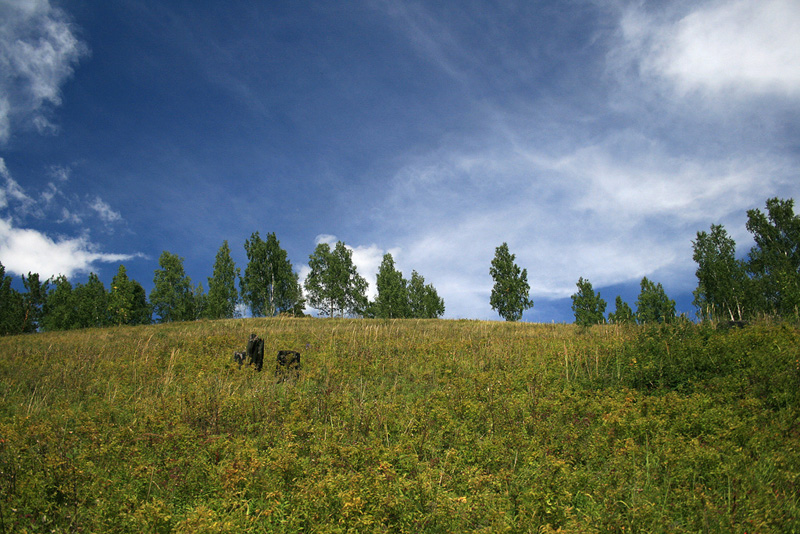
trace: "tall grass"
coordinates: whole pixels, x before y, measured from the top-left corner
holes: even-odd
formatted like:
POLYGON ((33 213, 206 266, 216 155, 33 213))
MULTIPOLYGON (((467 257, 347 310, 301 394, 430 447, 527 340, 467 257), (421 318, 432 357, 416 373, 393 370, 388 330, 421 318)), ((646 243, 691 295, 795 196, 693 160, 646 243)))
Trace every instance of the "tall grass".
POLYGON ((794 328, 765 325, 726 333, 692 325, 651 329, 604 327, 582 330, 573 326, 430 320, 334 320, 277 318, 188 323, 78 331, 0 338, 0 532, 678 532, 800 532, 800 452, 799 443, 800 337, 794 328), (253 331, 265 338, 266 359, 263 372, 238 368, 231 358, 253 331), (303 371, 297 381, 277 382, 269 362, 279 348, 301 351, 303 371))

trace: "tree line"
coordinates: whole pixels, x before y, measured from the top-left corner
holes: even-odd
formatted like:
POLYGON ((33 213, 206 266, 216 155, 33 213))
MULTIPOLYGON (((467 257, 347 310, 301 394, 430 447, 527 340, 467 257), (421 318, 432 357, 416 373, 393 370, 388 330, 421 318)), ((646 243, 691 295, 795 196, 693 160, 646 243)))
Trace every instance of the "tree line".
POLYGON ((87 283, 73 283, 61 274, 43 282, 35 272, 21 277, 25 292, 20 292, 11 287, 12 279, 0 261, 0 335, 118 325, 133 325, 205 319, 240 318, 244 306, 256 317, 289 314, 302 317, 306 302, 328 316, 358 316, 382 318, 437 318, 444 314, 444 302, 431 284, 425 284, 424 278, 414 270, 409 281, 395 267, 391 254, 385 254, 378 274, 377 297, 371 302, 366 295, 367 283, 358 273, 352 259, 352 251, 339 240, 333 249, 326 243, 319 244, 309 258, 310 272, 304 283, 305 297, 299 278, 275 234, 270 232, 264 240, 257 231, 244 243, 248 261, 243 274, 232 259, 229 244, 225 240, 216 255, 207 293, 201 282, 195 286, 184 271, 183 258, 167 251, 162 252, 154 273, 153 288, 148 296, 140 283, 128 277, 125 265, 120 265, 108 290, 95 273, 90 273, 87 283))
MULTIPOLYGON (((700 231, 692 243, 698 284, 693 293, 693 304, 701 321, 744 321, 767 316, 797 319, 800 315, 800 216, 794 214, 793 199, 770 198, 766 202, 766 214, 758 209, 747 210, 746 229, 752 234, 755 244, 744 259, 735 258, 736 244, 722 225, 711 225, 710 232, 700 231)), ((646 277, 641 280, 635 311, 620 296, 616 297, 614 312, 605 315, 607 303, 593 288, 589 280, 580 277, 577 283, 578 291, 571 296, 575 323, 584 326, 605 323, 625 324, 667 323, 676 319, 675 301, 669 298, 660 283, 655 283, 646 277)), ((521 319, 524 310, 532 308, 526 270, 518 267, 504 242, 496 251, 490 270, 494 283, 490 300, 491 306, 504 320, 515 321, 521 319)))
MULTIPOLYGON (((206 293, 201 283, 195 286, 183 270, 183 258, 166 251, 162 252, 149 299, 140 283, 128 277, 124 265, 120 265, 108 291, 93 272, 85 284, 73 284, 63 275, 42 282, 36 273, 21 277, 25 292, 16 291, 0 262, 0 335, 38 331, 193 320, 202 318, 219 319, 239 317, 243 305, 255 316, 302 315, 306 304, 331 317, 354 316, 380 318, 437 318, 444 314, 445 307, 435 288, 414 270, 408 280, 396 268, 391 254, 385 254, 377 275, 377 297, 372 301, 367 300, 367 281, 359 275, 352 259, 352 252, 343 242, 318 244, 309 258, 310 271, 303 285, 273 232, 264 241, 257 231, 244 244, 248 262, 243 275, 235 265, 227 241, 218 250, 206 293)), ((794 214, 793 200, 767 199, 765 212, 748 209, 746 227, 756 242, 744 259, 735 258, 736 244, 722 225, 711 225, 710 232, 700 231, 692 242, 697 281, 693 303, 701 320, 743 321, 765 316, 800 318, 800 216, 794 214)), ((675 301, 668 297, 662 285, 643 277, 635 311, 617 295, 615 311, 605 316, 606 302, 587 279, 580 277, 571 299, 576 323, 585 326, 602 323, 625 324, 667 323, 676 319, 675 301)), ((504 320, 517 321, 532 305, 526 269, 519 268, 506 242, 497 248, 489 270, 494 281, 489 304, 504 320)))

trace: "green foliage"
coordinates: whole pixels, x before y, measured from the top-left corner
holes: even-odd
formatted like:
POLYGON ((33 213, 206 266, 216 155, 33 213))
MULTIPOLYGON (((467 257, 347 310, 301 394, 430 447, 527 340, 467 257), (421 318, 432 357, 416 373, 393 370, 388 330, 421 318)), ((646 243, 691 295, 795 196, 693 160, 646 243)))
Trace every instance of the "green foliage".
POLYGON ((696 272, 698 286, 694 293, 694 304, 700 311, 701 317, 705 320, 742 320, 749 316, 746 311, 748 300, 747 295, 750 280, 747 276, 744 262, 735 258, 736 244, 721 225, 712 225, 710 233, 698 232, 697 238, 693 243, 693 259, 698 265, 696 272))
POLYGON ((160 322, 186 321, 195 319, 193 292, 190 278, 184 273, 183 258, 164 250, 159 259, 160 269, 155 270, 154 281, 154 286, 150 294, 150 303, 154 312, 158 317, 160 322))
POLYGON ((798 331, 785 325, 777 327, 762 325, 732 330, 715 329, 707 325, 696 325, 687 321, 679 321, 670 325, 654 325, 639 330, 635 339, 618 354, 618 382, 614 380, 614 369, 610 369, 606 379, 637 389, 657 391, 670 390, 687 393, 695 393, 713 387, 737 395, 751 396, 773 409, 800 408, 800 348, 798 331))
POLYGON ((86 284, 76 284, 72 293, 72 298, 76 313, 75 322, 71 327, 76 328, 101 327, 112 325, 112 319, 109 310, 109 297, 104 285, 95 273, 90 273, 88 280, 86 284))
POLYGON ((293 270, 286 251, 282 249, 274 233, 269 233, 265 242, 261 239, 259 233, 255 232, 245 243, 248 261, 244 277, 240 282, 244 302, 249 306, 254 316, 274 316, 280 313, 290 313, 303 308, 304 304, 297 274, 293 270))
POLYGON ((800 529, 798 422, 800 418, 800 333, 789 326, 758 325, 730 332, 684 323, 627 328, 599 326, 583 332, 574 326, 469 321, 333 320, 271 318, 110 328, 0 338, 0 523, 4 532, 238 532, 671 532, 791 532, 800 529), (278 383, 268 373, 236 368, 230 352, 242 348, 249 332, 259 332, 270 355, 280 348, 303 351, 303 371, 296 380, 278 383))
POLYGON ((109 312, 111 316, 111 324, 120 325, 150 324, 152 312, 146 298, 145 290, 138 282, 129 278, 125 266, 120 264, 117 274, 113 277, 109 294, 109 312))
POLYGON ((409 318, 428 319, 437 318, 444 314, 445 309, 443 299, 439 297, 437 292, 432 284, 425 284, 424 278, 417 271, 412 271, 411 279, 407 281, 400 272, 395 269, 393 257, 387 253, 384 257, 377 276, 377 284, 378 294, 376 300, 368 307, 368 316, 375 318, 409 318))
POLYGON ((5 274, 5 268, 0 261, 0 335, 16 334, 24 331, 25 317, 25 307, 22 295, 11 287, 12 277, 5 274))
POLYGON ((400 272, 395 268, 394 259, 390 253, 386 253, 378 270, 376 284, 378 293, 372 308, 375 317, 382 318, 404 318, 409 316, 410 312, 409 294, 406 281, 400 272))
POLYGON ((213 276, 208 279, 209 289, 203 316, 210 319, 219 319, 234 318, 237 312, 236 308, 239 301, 239 293, 236 287, 236 280, 239 276, 240 270, 235 266, 227 240, 222 245, 217 253, 213 269, 213 276))
POLYGON ((338 241, 332 251, 328 243, 319 243, 314 252, 309 258, 310 272, 305 281, 305 287, 310 305, 331 317, 338 315, 342 317, 346 314, 355 315, 363 314, 367 310, 368 303, 366 295, 367 283, 365 279, 359 275, 352 259, 352 251, 346 247, 342 241, 338 241))
POLYGON ((578 292, 572 295, 572 307, 575 317, 575 324, 586 327, 603 323, 606 306, 606 302, 600 297, 600 293, 595 293, 590 282, 580 277, 577 283, 578 292))
POLYGON ((494 282, 490 298, 490 305, 505 321, 517 321, 521 319, 524 311, 533 307, 534 303, 529 298, 530 288, 527 281, 527 269, 522 269, 514 263, 515 256, 509 252, 508 246, 505 242, 500 246, 496 248, 495 256, 491 263, 490 272, 494 282))
POLYGON ((614 324, 631 324, 635 323, 635 316, 632 310, 628 304, 622 300, 621 296, 617 296, 615 302, 615 312, 608 314, 608 322, 614 324))
POLYGON ((767 215, 757 209, 748 211, 746 227, 753 236, 756 244, 749 253, 747 268, 753 279, 757 294, 756 307, 758 311, 769 314, 774 314, 784 317, 797 317, 800 313, 800 216, 793 214, 793 199, 785 200, 773 198, 766 201, 767 215))
POLYGON ((675 309, 675 302, 667 297, 666 293, 660 283, 656 284, 645 277, 641 280, 640 289, 640 293, 636 302, 637 308, 636 317, 639 324, 662 323, 668 323, 674 320, 676 316, 675 309))
POLYGON ((408 285, 410 314, 409 318, 431 319, 440 317, 444 314, 445 310, 444 300, 440 297, 432 284, 425 284, 424 277, 412 269, 412 275, 408 285))
POLYGON ((694 302, 704 319, 718 320, 723 319, 739 320, 765 316, 797 318, 800 311, 800 216, 794 214, 792 199, 786 200, 771 198, 766 201, 766 214, 757 209, 747 211, 746 229, 753 235, 755 243, 745 261, 735 259, 735 244, 721 225, 712 225, 710 234, 699 232, 693 244, 695 261, 698 265, 697 274, 698 282, 694 302))
POLYGON ((112 311, 110 296, 96 274, 90 273, 88 280, 85 284, 78 283, 73 286, 66 277, 60 276, 43 285, 38 283, 38 279, 29 282, 30 287, 38 286, 39 291, 49 288, 42 307, 40 323, 43 330, 49 331, 108 326, 113 324, 114 318, 112 311))
POLYGON ((49 284, 47 281, 41 282, 38 274, 29 272, 27 277, 22 276, 22 282, 27 292, 23 296, 24 318, 22 328, 22 332, 34 332, 38 330, 43 316, 44 305, 46 301, 49 284))
POLYGON ((207 317, 208 300, 208 296, 205 292, 202 283, 198 283, 197 286, 191 288, 192 315, 191 318, 195 320, 207 317))
POLYGON ((50 331, 61 330, 65 330, 77 327, 78 319, 72 285, 66 277, 62 275, 52 279, 43 310, 42 329, 50 331))

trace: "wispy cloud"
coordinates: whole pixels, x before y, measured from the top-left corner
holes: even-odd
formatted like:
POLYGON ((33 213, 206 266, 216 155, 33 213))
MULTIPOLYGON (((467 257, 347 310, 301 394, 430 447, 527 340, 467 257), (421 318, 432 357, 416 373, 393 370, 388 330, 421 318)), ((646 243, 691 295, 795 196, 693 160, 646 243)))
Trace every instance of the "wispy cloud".
POLYGON ((107 224, 123 220, 120 213, 112 209, 110 205, 104 201, 97 195, 89 205, 89 207, 94 211, 95 211, 103 222, 107 224))
MULTIPOLYGON (((533 298, 568 298, 580 276, 589 277, 596 287, 634 282, 647 274, 674 277, 681 290, 692 290, 691 239, 712 223, 742 222, 746 209, 762 204, 767 196, 796 194, 796 155, 765 149, 765 140, 778 133, 765 126, 750 140, 744 132, 753 106, 740 100, 743 94, 775 93, 795 100, 800 94, 800 42, 791 28, 800 24, 800 6, 794 2, 776 0, 763 2, 741 1, 670 5, 659 13, 646 11, 641 3, 625 3, 616 13, 619 32, 610 31, 592 45, 605 50, 605 56, 584 59, 609 63, 603 77, 589 79, 582 97, 576 88, 573 102, 548 98, 537 105, 516 92, 488 107, 480 101, 462 111, 481 118, 483 127, 462 135, 453 133, 430 153, 414 156, 396 169, 383 206, 377 209, 384 234, 395 240, 402 251, 399 260, 425 273, 452 307, 465 316, 492 317, 487 301, 492 283, 488 270, 496 246, 507 241, 519 264, 528 269, 533 298), (714 112, 678 100, 692 91, 703 97, 713 94, 714 112), (713 130, 715 123, 736 130, 739 137, 713 130), (704 149, 693 146, 693 139, 702 139, 704 149), (729 110, 723 119, 717 109, 729 110), (663 97, 671 90, 673 101, 663 97), (613 36, 623 35, 621 45, 613 36)), ((451 48, 469 49, 469 43, 448 44, 457 31, 442 32, 447 38, 439 41, 425 29, 448 23, 428 20, 429 13, 401 10, 415 42, 451 74, 454 64, 442 52, 451 48)))
POLYGON ((2 186, 0 186, 0 209, 7 208, 12 202, 17 204, 19 208, 27 211, 34 202, 24 191, 13 178, 8 170, 3 158, 0 158, 0 178, 2 181, 2 186))
POLYGON ((20 0, 0 3, 0 143, 7 142, 17 121, 46 133, 57 129, 48 116, 48 107, 61 105, 60 86, 72 75, 75 64, 88 52, 88 48, 75 34, 65 13, 61 10, 50 5, 49 0, 20 0))

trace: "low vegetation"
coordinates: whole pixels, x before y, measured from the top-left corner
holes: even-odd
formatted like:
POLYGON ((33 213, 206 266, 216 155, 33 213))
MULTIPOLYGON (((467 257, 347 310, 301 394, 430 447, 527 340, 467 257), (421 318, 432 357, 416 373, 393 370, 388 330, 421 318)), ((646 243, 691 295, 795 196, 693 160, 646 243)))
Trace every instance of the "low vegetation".
POLYGON ((181 323, 33 334, 0 339, 0 532, 256 533, 261 532, 735 532, 800 532, 800 333, 793 326, 762 324, 727 330, 686 323, 645 327, 552 325, 440 320, 351 320, 271 318, 181 323), (268 357, 285 348, 303 353, 300 378, 278 383, 268 362, 261 373, 237 366, 231 358, 253 331, 264 337, 268 357))

